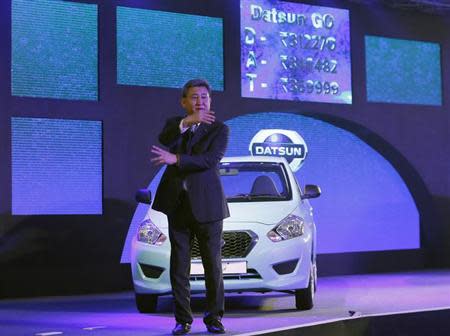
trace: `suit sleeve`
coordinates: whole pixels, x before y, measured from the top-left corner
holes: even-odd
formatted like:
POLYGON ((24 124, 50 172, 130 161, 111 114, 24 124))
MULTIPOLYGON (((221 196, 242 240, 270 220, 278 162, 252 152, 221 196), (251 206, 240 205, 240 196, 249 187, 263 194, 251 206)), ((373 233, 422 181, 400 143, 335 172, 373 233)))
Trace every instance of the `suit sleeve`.
POLYGON ((179 125, 181 121, 182 117, 175 117, 167 120, 165 125, 163 129, 159 135, 159 142, 163 145, 171 149, 175 146, 181 134, 180 132, 179 125))
POLYGON ((181 154, 179 157, 179 170, 187 172, 200 171, 216 167, 224 155, 227 147, 229 134, 229 130, 228 125, 222 124, 205 152, 198 154, 191 155, 181 154))

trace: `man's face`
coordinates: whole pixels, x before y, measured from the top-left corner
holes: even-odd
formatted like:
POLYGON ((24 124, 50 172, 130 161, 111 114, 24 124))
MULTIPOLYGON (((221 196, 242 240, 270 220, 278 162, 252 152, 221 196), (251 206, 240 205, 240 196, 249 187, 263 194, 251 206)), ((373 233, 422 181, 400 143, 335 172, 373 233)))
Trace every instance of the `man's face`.
POLYGON ((199 113, 201 111, 209 111, 210 109, 211 99, 208 92, 207 88, 203 87, 192 87, 188 89, 187 96, 182 98, 181 103, 182 106, 186 111, 188 115, 195 113, 199 113))

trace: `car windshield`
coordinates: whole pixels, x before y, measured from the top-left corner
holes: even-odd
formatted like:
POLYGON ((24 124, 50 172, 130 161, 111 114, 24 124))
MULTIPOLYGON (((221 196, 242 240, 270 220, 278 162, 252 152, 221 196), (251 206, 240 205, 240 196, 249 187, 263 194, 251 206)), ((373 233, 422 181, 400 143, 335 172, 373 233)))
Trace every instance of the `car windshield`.
POLYGON ((228 202, 249 202, 272 201, 283 201, 290 200, 292 196, 290 187, 284 165, 280 163, 262 162, 222 162, 220 165, 220 173, 223 187, 228 202))

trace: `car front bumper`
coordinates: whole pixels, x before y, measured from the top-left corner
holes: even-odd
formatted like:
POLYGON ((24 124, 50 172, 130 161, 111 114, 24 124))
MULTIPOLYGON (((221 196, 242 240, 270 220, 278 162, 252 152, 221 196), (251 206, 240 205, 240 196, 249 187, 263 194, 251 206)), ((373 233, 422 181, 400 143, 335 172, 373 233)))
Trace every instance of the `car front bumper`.
MULTIPOLYGON (((246 261, 248 274, 224 274, 224 286, 226 291, 283 291, 306 288, 308 284, 312 257, 312 234, 307 227, 303 236, 274 243, 268 239, 266 233, 272 228, 268 225, 241 223, 228 223, 224 224, 224 230, 238 231, 251 231, 255 237, 254 246, 245 258, 225 259, 223 261, 246 261), (278 274, 272 266, 290 261, 292 266, 298 260, 292 271, 286 274, 278 274)), ((168 240, 161 246, 154 246, 134 240, 132 250, 131 263, 134 287, 137 293, 142 293, 163 295, 171 292, 169 271, 170 251, 170 244, 168 240), (156 278, 145 277, 141 265, 151 266, 162 270, 161 274, 156 278)), ((205 283, 202 277, 191 277, 190 283, 192 292, 205 292, 205 283)))

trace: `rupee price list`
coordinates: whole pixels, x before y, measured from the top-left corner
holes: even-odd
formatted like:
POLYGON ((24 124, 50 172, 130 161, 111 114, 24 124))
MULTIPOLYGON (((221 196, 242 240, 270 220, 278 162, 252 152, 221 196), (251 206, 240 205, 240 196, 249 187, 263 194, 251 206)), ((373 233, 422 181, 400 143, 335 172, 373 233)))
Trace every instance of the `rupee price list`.
POLYGON ((286 2, 262 0, 241 0, 241 92, 244 97, 323 102, 351 104, 352 100, 351 89, 350 40, 349 31, 349 17, 348 10, 286 2))

